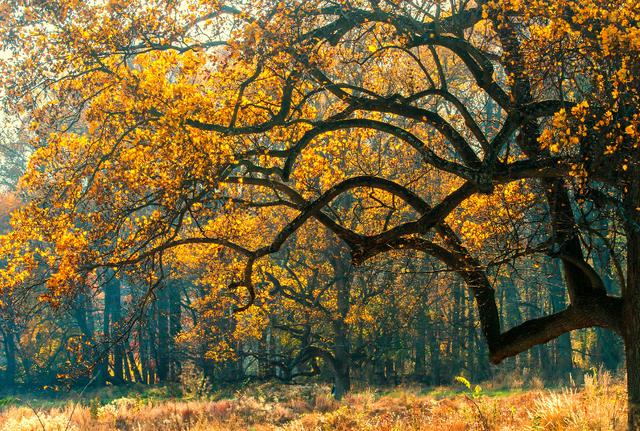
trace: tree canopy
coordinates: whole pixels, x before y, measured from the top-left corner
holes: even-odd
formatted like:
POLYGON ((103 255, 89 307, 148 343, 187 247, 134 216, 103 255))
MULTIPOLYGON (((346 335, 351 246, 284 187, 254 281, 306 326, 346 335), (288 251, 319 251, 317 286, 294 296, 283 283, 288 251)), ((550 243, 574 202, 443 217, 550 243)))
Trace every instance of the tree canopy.
MULTIPOLYGON (((472 293, 491 361, 496 363, 575 329, 597 326, 614 331, 625 340, 631 429, 640 428, 640 124, 639 99, 640 9, 637 1, 544 0, 442 1, 349 0, 275 1, 111 1, 4 2, 0 33, 3 42, 2 85, 8 113, 29 126, 25 132, 33 152, 19 186, 23 203, 13 214, 10 231, 0 239, 0 252, 6 263, 0 270, 0 284, 6 293, 42 285, 41 298, 55 305, 79 294, 90 275, 111 271, 144 281, 150 294, 139 299, 144 306, 162 280, 177 273, 200 274, 200 282, 211 287, 209 318, 223 318, 232 307, 238 331, 250 331, 264 323, 255 307, 269 307, 270 297, 278 294, 313 313, 326 313, 336 335, 349 318, 348 296, 321 300, 316 290, 371 262, 405 262, 405 257, 434 259, 466 283, 472 293), (569 303, 566 308, 505 328, 501 324, 493 269, 497 263, 543 254, 561 262, 569 303), (592 254, 594 239, 602 237, 603 225, 622 233, 613 243, 603 240, 616 260, 621 293, 614 296, 592 254), (296 261, 307 265, 288 270, 283 253, 296 261)), ((356 307, 358 319, 370 312, 366 300, 356 307)), ((407 286, 416 305, 420 309, 420 290, 407 286)), ((307 348, 304 355, 323 357, 324 353, 307 348)), ((330 360, 340 369, 339 348, 330 360)))

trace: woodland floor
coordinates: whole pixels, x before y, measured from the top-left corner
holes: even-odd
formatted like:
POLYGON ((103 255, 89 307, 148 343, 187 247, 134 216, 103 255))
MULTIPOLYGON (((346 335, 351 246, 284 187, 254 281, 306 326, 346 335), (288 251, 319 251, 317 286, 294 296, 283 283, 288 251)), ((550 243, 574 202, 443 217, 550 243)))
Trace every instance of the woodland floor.
POLYGON ((13 396, 0 399, 0 429, 4 431, 48 430, 152 430, 156 431, 171 430, 373 430, 380 431, 403 430, 624 430, 626 411, 626 397, 623 383, 605 374, 585 379, 584 385, 572 388, 546 389, 493 387, 489 384, 477 389, 473 385, 468 389, 461 383, 459 388, 422 388, 405 386, 389 390, 357 389, 341 402, 334 401, 329 394, 329 387, 322 385, 288 386, 254 385, 233 393, 220 393, 203 398, 173 397, 170 388, 154 388, 141 390, 110 387, 85 394, 52 398, 13 396))

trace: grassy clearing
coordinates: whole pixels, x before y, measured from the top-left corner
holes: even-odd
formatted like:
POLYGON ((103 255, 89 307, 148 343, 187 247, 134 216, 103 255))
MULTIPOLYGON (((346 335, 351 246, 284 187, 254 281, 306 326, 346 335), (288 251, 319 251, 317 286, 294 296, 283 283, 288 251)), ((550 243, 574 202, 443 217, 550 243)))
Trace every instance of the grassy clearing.
POLYGON ((382 392, 366 388, 353 392, 342 403, 331 399, 329 387, 321 385, 291 386, 253 386, 232 394, 220 394, 202 399, 174 398, 173 388, 110 388, 85 394, 82 400, 5 398, 0 404, 0 429, 4 431, 51 430, 141 430, 167 431, 182 430, 286 430, 290 431, 313 430, 371 430, 380 431, 403 430, 623 430, 626 416, 624 382, 614 380, 607 374, 586 377, 584 386, 579 389, 531 389, 485 388, 477 391, 474 387, 424 389, 417 387, 402 387, 382 392))

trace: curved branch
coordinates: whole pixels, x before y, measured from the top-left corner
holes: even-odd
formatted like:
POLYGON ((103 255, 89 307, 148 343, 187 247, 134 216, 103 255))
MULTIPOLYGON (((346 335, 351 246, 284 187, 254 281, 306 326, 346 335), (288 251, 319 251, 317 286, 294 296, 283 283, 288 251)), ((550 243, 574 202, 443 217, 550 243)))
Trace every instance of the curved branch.
POLYGON ((393 99, 376 99, 354 96, 348 93, 334 83, 320 70, 316 67, 310 66, 308 62, 301 58, 298 58, 305 66, 311 68, 310 72, 313 77, 330 92, 340 99, 353 106, 354 110, 360 110, 394 114, 415 120, 422 123, 429 124, 445 137, 453 146, 458 154, 467 165, 471 167, 476 167, 480 165, 480 160, 465 138, 448 122, 441 116, 435 112, 408 104, 399 103, 393 99))
POLYGON ((415 38, 410 42, 409 46, 414 47, 426 45, 431 46, 436 45, 444 47, 448 49, 458 56, 465 64, 476 81, 477 85, 481 88, 499 104, 505 111, 510 111, 512 105, 508 95, 493 78, 494 69, 489 59, 479 50, 466 40, 456 37, 441 35, 435 35, 428 33, 415 38))
MULTIPOLYGON (((284 124, 291 110, 293 95, 298 76, 297 74, 291 74, 286 79, 282 91, 282 95, 278 112, 267 121, 254 125, 238 127, 234 126, 235 118, 232 118, 233 122, 226 126, 221 124, 209 123, 194 119, 185 119, 184 124, 201 130, 218 132, 227 136, 233 136, 247 134, 253 134, 266 132, 277 126, 284 124)), ((163 115, 159 111, 152 112, 157 115, 163 115)), ((242 87, 239 91, 245 91, 242 87)), ((235 109, 238 109, 237 104, 235 109)))
POLYGON ((82 266, 81 271, 90 271, 99 268, 116 268, 121 266, 134 265, 150 257, 169 249, 184 245, 209 244, 220 245, 231 249, 245 256, 252 256, 253 252, 239 245, 227 240, 217 238, 197 237, 192 238, 185 238, 168 241, 162 244, 152 248, 132 258, 102 263, 96 263, 82 266))
POLYGON ((322 8, 315 13, 321 16, 335 15, 339 17, 334 21, 304 34, 297 41, 314 43, 319 40, 324 40, 334 45, 338 43, 343 36, 356 27, 367 22, 375 22, 394 25, 399 34, 406 34, 408 30, 423 35, 434 35, 440 32, 459 34, 466 29, 471 28, 482 19, 482 5, 458 12, 453 15, 438 20, 425 23, 406 16, 397 15, 377 8, 371 11, 352 7, 348 7, 342 6, 322 8))
POLYGON ((390 134, 400 139, 408 144, 420 154, 425 162, 439 169, 456 175, 462 178, 471 179, 471 171, 466 167, 447 160, 440 157, 427 147, 423 141, 411 133, 401 128, 388 123, 375 120, 358 118, 345 120, 321 123, 317 124, 315 128, 306 132, 302 138, 290 149, 290 153, 285 162, 283 170, 283 180, 288 181, 294 164, 301 151, 316 137, 327 132, 345 129, 360 128, 375 130, 390 134))
POLYGON ((539 318, 529 320, 507 331, 501 335, 499 344, 490 349, 490 358, 493 363, 497 364, 508 357, 514 356, 536 345, 545 343, 573 330, 596 326, 608 328, 620 333, 620 325, 619 318, 622 314, 622 299, 608 296, 578 307, 571 305, 566 309, 557 313, 539 318))
POLYGON ((424 234, 441 222, 448 216, 450 212, 458 206, 463 201, 476 192, 476 185, 470 182, 466 182, 459 188, 446 197, 438 204, 422 215, 417 220, 401 224, 381 233, 366 238, 360 250, 353 257, 357 260, 360 254, 366 251, 367 248, 379 247, 399 237, 414 234, 424 234))
POLYGON ((445 89, 432 88, 430 89, 424 90, 403 99, 403 102, 408 103, 418 100, 426 96, 432 96, 430 95, 441 97, 453 105, 463 117, 465 124, 473 134, 487 153, 489 144, 486 137, 464 103, 450 92, 445 89))

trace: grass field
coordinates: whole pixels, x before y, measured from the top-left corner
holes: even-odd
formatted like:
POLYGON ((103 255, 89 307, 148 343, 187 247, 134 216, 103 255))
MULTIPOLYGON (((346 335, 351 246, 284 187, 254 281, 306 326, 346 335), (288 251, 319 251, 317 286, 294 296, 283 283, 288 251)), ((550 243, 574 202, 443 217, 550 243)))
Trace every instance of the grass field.
POLYGON ((596 376, 587 376, 582 387, 557 389, 534 389, 466 386, 464 381, 457 387, 422 388, 407 386, 387 390, 357 389, 340 403, 332 400, 328 386, 318 385, 292 386, 254 385, 236 392, 217 393, 204 397, 172 396, 172 388, 137 389, 108 388, 79 395, 68 395, 51 398, 18 396, 1 399, 0 429, 8 431, 65 430, 214 430, 373 430, 377 431, 448 430, 623 430, 626 418, 626 397, 623 383, 603 374, 596 376))

